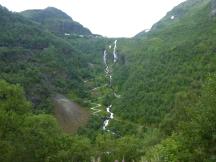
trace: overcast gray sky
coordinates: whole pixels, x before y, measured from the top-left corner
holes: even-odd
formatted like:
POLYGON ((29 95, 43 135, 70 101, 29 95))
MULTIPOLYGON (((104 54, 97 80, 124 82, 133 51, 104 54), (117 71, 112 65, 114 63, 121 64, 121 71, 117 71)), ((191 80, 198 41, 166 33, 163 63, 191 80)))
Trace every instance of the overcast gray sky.
POLYGON ((91 30, 94 34, 100 34, 104 36, 113 37, 130 37, 145 29, 149 29, 152 25, 163 17, 169 11, 173 8, 173 7, 186 0, 0 0, 0 4, 6 7, 12 11, 22 11, 28 9, 42 9, 50 6, 58 8, 65 12, 72 17, 72 18, 91 30))

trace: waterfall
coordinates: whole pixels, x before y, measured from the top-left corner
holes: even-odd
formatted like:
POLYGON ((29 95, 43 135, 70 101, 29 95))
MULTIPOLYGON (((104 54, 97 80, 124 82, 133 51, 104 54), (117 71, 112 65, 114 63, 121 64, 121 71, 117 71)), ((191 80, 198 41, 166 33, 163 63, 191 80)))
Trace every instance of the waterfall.
MULTIPOLYGON (((107 58, 108 54, 106 50, 104 50, 103 61, 104 59, 105 69, 105 74, 109 79, 109 84, 112 89, 112 69, 111 69, 113 64, 109 66, 107 60, 107 58)), ((111 112, 112 105, 109 105, 106 109, 106 110, 109 114, 109 118, 108 116, 107 119, 104 121, 103 126, 103 130, 109 131, 111 131, 107 129, 107 125, 108 126, 111 119, 114 119, 114 114, 115 113, 111 112)), ((113 52, 113 62, 116 63, 118 59, 116 51, 117 47, 117 40, 114 41, 113 52)), ((115 92, 113 93, 115 97, 119 98, 119 94, 118 96, 115 92)), ((113 48, 112 47, 110 44, 109 49, 113 48)))
POLYGON ((116 52, 117 44, 117 40, 115 40, 114 45, 113 54, 114 60, 114 64, 116 62, 118 58, 116 52))

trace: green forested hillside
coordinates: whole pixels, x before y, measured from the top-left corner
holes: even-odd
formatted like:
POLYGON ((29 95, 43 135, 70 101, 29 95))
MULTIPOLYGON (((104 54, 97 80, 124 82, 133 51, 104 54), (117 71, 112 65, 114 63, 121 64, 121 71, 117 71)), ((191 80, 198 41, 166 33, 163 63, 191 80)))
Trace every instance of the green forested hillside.
POLYGON ((185 5, 191 1, 188 1, 177 7, 177 9, 181 8, 186 11, 183 16, 175 13, 176 8, 172 11, 164 18, 149 32, 142 37, 130 40, 123 40, 119 46, 119 52, 123 54, 126 60, 124 64, 120 65, 120 70, 116 72, 116 79, 123 96, 121 99, 116 102, 116 110, 125 118, 129 117, 132 120, 136 122, 150 124, 156 124, 160 123, 164 116, 177 106, 175 102, 179 98, 186 96, 191 93, 198 95, 201 87, 207 77, 215 72, 215 36, 215 17, 210 15, 211 10, 209 1, 200 1, 192 5, 185 5), (170 16, 176 14, 176 18, 177 19, 171 20, 170 16), (168 24, 164 27, 159 25, 167 22, 168 24), (128 78, 124 78, 126 74, 128 78))
MULTIPOLYGON (((211 92, 202 90, 208 82, 208 77, 212 78, 210 88, 207 90, 213 89, 215 80, 214 76, 216 69, 215 63, 216 59, 215 50, 215 30, 216 26, 215 17, 213 14, 215 1, 201 0, 188 0, 175 8, 171 11, 159 22, 152 27, 151 31, 144 33, 138 34, 136 38, 130 40, 126 39, 119 41, 119 53, 123 56, 125 61, 117 66, 114 77, 115 83, 120 90, 121 98, 115 100, 114 112, 124 119, 143 125, 145 134, 152 136, 144 140, 147 144, 146 146, 150 146, 162 140, 161 144, 156 146, 150 154, 152 156, 147 160, 156 161, 215 161, 215 155, 215 142, 214 137, 216 133, 215 128, 215 122, 211 115, 215 113, 215 105, 205 101, 205 95, 211 95, 212 99, 216 97, 211 92), (198 124, 202 120, 210 123, 206 125, 206 131, 202 126, 198 124), (171 19, 172 15, 176 18, 171 19), (209 112, 213 113, 208 116, 209 112)), ((118 123, 113 122, 113 130, 119 127, 118 123)), ((121 134, 130 133, 130 130, 126 130, 121 134)), ((147 147, 145 152, 149 152, 149 148, 147 147)))
POLYGON ((87 78, 91 75, 88 70, 88 63, 92 61, 87 60, 85 53, 81 51, 79 46, 71 44, 63 38, 57 37, 45 30, 39 25, 17 14, 9 12, 6 8, 0 7, 0 22, 1 20, 0 29, 0 68, 0 78, 12 83, 20 83, 24 88, 29 99, 36 105, 38 109, 42 109, 45 111, 50 111, 51 107, 50 102, 50 98, 53 93, 66 93, 73 91, 78 95, 84 97, 88 94, 84 91, 83 79, 87 78))
POLYGON ((136 159, 138 160, 141 154, 141 145, 138 138, 129 136, 118 138, 100 131, 102 119, 96 117, 92 119, 93 123, 89 123, 90 128, 73 135, 65 134, 60 127, 53 115, 53 111, 54 107, 52 99, 58 93, 76 97, 85 100, 89 99, 89 88, 84 85, 84 80, 93 79, 99 74, 103 74, 102 57, 104 47, 106 43, 110 41, 104 38, 82 38, 75 36, 58 37, 49 32, 45 27, 16 13, 12 13, 2 6, 0 9, 0 70, 0 152, 0 161, 8 162, 13 161, 22 162, 37 161, 69 161, 73 162, 82 161, 89 161, 95 158, 99 158, 103 161, 113 161, 116 159, 121 159, 123 156, 129 160, 136 159), (99 124, 99 128, 94 129, 94 126, 99 124), (91 132, 93 132, 94 137, 90 138, 91 132), (94 119, 99 120, 94 124, 94 119), (130 145, 126 150, 125 148, 130 145))
POLYGON ((22 15, 42 25, 47 29, 52 32, 59 35, 69 34, 86 35, 92 35, 91 31, 83 26, 77 22, 72 20, 72 18, 65 13, 53 7, 48 7, 48 8, 41 10, 28 10, 21 12, 22 15))
POLYGON ((0 161, 7 162, 13 161, 20 162, 29 162, 48 161, 57 162, 62 161, 75 162, 79 161, 86 162, 98 157, 103 161, 113 161, 116 159, 120 159, 124 156, 128 160, 136 159, 138 160, 141 154, 140 150, 142 146, 139 140, 135 137, 126 136, 122 138, 117 139, 108 134, 97 134, 94 141, 90 141, 90 139, 84 136, 72 135, 64 134, 59 128, 54 117, 52 115, 44 114, 40 114, 36 115, 31 112, 31 103, 26 100, 24 93, 21 87, 17 85, 11 85, 0 79, 0 152, 0 161))
POLYGON ((215 74, 216 68, 216 16, 216 0, 188 0, 168 12, 166 16, 153 26, 149 32, 144 31, 129 39, 118 39, 117 49, 118 59, 117 63, 113 63, 112 48, 108 47, 113 43, 113 39, 91 36, 79 36, 83 35, 92 35, 80 26, 78 32, 69 27, 62 30, 61 22, 73 23, 72 19, 62 12, 53 8, 48 8, 44 10, 32 10, 21 13, 11 13, 5 7, 0 7, 0 156, 0 161, 34 162, 43 161, 60 161, 83 162, 92 161, 111 162, 118 160, 141 162, 216 162, 216 107, 216 78, 215 74), (107 104, 112 104, 112 111, 114 116, 105 132, 101 126, 106 118, 106 111, 102 110, 101 114, 97 115, 93 113, 87 125, 81 128, 74 134, 66 134, 61 130, 52 113, 54 108, 52 99, 55 94, 63 94, 89 108, 97 102, 102 105, 100 109, 106 109, 107 104), (112 61, 112 85, 105 85, 107 79, 104 74, 103 53, 105 49, 109 54, 108 63, 112 61), (118 92, 117 98, 112 92, 118 92), (63 35, 67 32, 71 35, 63 35))

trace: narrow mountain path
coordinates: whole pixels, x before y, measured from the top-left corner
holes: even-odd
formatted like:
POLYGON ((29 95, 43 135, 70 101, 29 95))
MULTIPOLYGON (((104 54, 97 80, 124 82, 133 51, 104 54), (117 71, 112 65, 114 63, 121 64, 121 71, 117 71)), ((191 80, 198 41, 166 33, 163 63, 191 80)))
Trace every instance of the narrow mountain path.
POLYGON ((96 104, 96 106, 89 108, 94 111, 93 112, 93 113, 91 114, 96 115, 103 110, 99 109, 98 108, 102 106, 101 104, 93 103, 91 104, 96 104))
POLYGON ((103 88, 107 86, 107 84, 104 85, 99 87, 92 88, 94 89, 90 90, 93 91, 103 88))

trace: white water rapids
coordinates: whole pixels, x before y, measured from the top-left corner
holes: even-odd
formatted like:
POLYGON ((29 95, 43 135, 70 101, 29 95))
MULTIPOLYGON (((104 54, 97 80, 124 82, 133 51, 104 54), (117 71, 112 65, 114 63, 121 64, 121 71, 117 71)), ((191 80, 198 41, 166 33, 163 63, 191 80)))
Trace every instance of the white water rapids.
MULTIPOLYGON (((103 128, 103 130, 106 130, 106 128, 108 125, 110 120, 114 118, 114 112, 113 114, 110 110, 112 106, 113 105, 111 105, 107 107, 106 110, 110 115, 110 117, 104 121, 103 128)), ((109 131, 108 129, 107 131, 109 131)))
POLYGON ((117 44, 117 40, 115 40, 114 45, 113 54, 114 60, 114 64, 116 62, 118 58, 116 52, 117 44))
MULTIPOLYGON (((113 52, 113 64, 109 66, 108 63, 107 58, 108 54, 106 50, 104 50, 103 61, 104 59, 105 69, 105 74, 109 79, 109 84, 111 88, 112 86, 112 65, 117 62, 118 59, 116 51, 117 47, 117 40, 114 41, 113 52)), ((103 126, 103 130, 104 130, 111 131, 107 129, 107 125, 108 126, 111 119, 114 119, 114 114, 115 113, 111 112, 112 105, 109 105, 106 109, 106 110, 109 114, 109 118, 108 116, 107 119, 104 121, 103 126)), ((121 96, 118 95, 114 92, 113 91, 114 96, 118 98, 121 96)), ((112 47, 112 45, 110 45, 109 48, 110 50, 112 47)))
MULTIPOLYGON (((115 40, 113 44, 115 45, 108 45, 110 51, 113 48, 112 56, 113 54, 113 62, 111 63, 109 63, 108 59, 109 53, 105 49, 103 55, 103 60, 105 67, 105 75, 108 79, 109 84, 106 84, 102 86, 93 88, 91 91, 95 91, 101 88, 108 86, 112 89, 113 94, 116 98, 120 98, 121 96, 117 94, 116 93, 113 88, 112 85, 112 66, 117 62, 118 58, 116 51, 117 47, 117 40, 115 40)), ((109 128, 108 130, 107 128, 111 119, 114 119, 114 113, 111 111, 112 105, 111 103, 107 108, 106 106, 106 112, 109 113, 109 116, 107 116, 103 123, 103 125, 102 129, 105 131, 106 131, 110 132, 109 128)), ((98 108, 102 106, 101 104, 93 103, 90 101, 85 101, 90 103, 96 106, 89 108, 94 112, 91 114, 96 115, 100 112, 101 112, 101 109, 98 108)), ((87 82, 90 80, 86 80, 83 82, 87 82)), ((112 132, 113 134, 115 133, 113 132, 112 132)))

